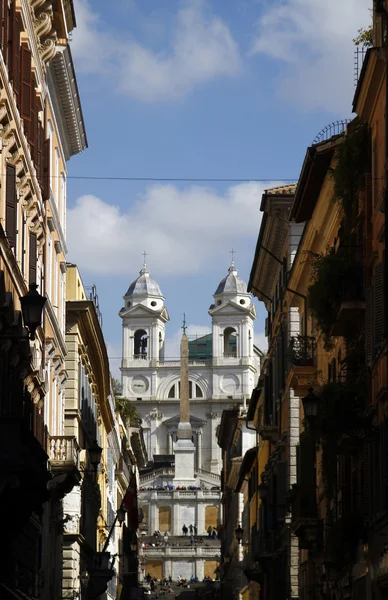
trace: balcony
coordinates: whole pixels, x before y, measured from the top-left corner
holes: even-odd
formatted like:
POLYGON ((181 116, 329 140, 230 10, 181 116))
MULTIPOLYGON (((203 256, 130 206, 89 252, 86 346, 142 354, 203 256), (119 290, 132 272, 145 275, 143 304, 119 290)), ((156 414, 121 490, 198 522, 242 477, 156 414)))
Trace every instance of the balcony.
POLYGON ((146 352, 141 354, 134 354, 133 357, 134 360, 149 360, 146 352))
POLYGON ((259 425, 258 431, 260 436, 263 441, 269 441, 276 444, 279 438, 279 427, 276 425, 259 425))
POLYGON ((294 391, 295 395, 300 397, 306 395, 316 372, 316 342, 315 337, 298 335, 291 337, 288 350, 288 364, 287 387, 291 387, 294 391))
POLYGON ((355 278, 352 282, 348 282, 341 291, 340 307, 337 316, 336 323, 333 325, 331 333, 335 336, 346 336, 349 331, 353 331, 356 323, 363 326, 364 322, 365 303, 364 288, 362 278, 362 272, 360 268, 360 276, 355 278))
POLYGON ((51 436, 50 440, 49 455, 51 471, 56 475, 65 474, 65 473, 74 474, 78 482, 80 478, 79 471, 79 456, 80 448, 75 438, 71 436, 51 436))
POLYGON ((266 569, 270 567, 272 561, 276 555, 277 548, 276 531, 267 531, 265 532, 261 532, 257 535, 259 535, 258 547, 257 552, 254 557, 259 565, 262 569, 266 569))
POLYGON ((317 512, 316 487, 308 488, 300 485, 295 485, 290 493, 292 518, 291 527, 294 534, 305 541, 316 540, 317 520, 318 517, 317 512))
POLYGON ((140 554, 143 558, 148 559, 162 557, 173 559, 173 558, 178 559, 182 557, 214 558, 215 556, 220 554, 221 544, 220 542, 210 547, 193 545, 183 545, 183 544, 175 546, 167 545, 163 544, 162 546, 149 546, 141 549, 140 554))

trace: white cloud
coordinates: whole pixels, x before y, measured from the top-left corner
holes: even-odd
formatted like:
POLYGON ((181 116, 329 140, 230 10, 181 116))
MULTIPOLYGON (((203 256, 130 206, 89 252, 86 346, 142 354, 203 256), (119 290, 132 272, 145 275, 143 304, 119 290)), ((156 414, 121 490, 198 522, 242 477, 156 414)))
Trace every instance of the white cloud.
MULTIPOLYGON (((79 198, 75 206, 68 211, 68 231, 69 259, 77 263, 81 269, 93 274, 122 274, 131 269, 133 264, 138 264, 141 252, 146 248, 154 271, 161 275, 195 273, 202 267, 214 263, 229 250, 231 244, 242 247, 249 240, 256 239, 261 217, 259 207, 264 185, 252 181, 230 187, 223 196, 210 188, 195 186, 179 189, 173 185, 150 185, 141 197, 124 211, 117 206, 112 205, 93 195, 86 195, 79 198)), ((265 187, 279 184, 275 182, 265 187)))
POLYGON ((353 74, 353 39, 361 26, 367 26, 370 22, 370 15, 368 11, 372 3, 364 0, 294 0, 275 0, 267 5, 258 23, 258 33, 252 48, 252 53, 262 53, 285 64, 286 68, 277 79, 278 89, 280 95, 307 109, 325 109, 337 114, 341 112, 345 116, 351 112, 352 95, 354 91, 353 74))
POLYGON ((72 48, 76 61, 77 70, 85 72, 108 74, 116 79, 118 90, 139 100, 151 102, 180 99, 197 87, 207 83, 218 76, 233 76, 241 70, 241 60, 238 47, 226 24, 217 16, 208 14, 204 0, 186 0, 185 7, 178 11, 170 42, 165 52, 158 52, 146 47, 133 39, 119 39, 105 29, 98 15, 92 11, 88 0, 78 0, 76 4, 77 28, 74 33, 72 48))

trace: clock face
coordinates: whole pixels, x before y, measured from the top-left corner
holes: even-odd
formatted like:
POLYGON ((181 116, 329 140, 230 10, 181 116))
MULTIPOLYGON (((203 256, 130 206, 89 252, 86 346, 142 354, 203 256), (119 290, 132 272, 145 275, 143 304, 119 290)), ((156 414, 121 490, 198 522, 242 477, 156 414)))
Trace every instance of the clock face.
POLYGON ((136 395, 140 395, 145 393, 148 391, 149 385, 148 380, 144 377, 140 376, 136 376, 132 378, 131 386, 132 392, 136 395))
POLYGON ((240 386, 239 378, 232 374, 228 375, 224 375, 221 380, 220 385, 221 388, 224 393, 228 395, 232 395, 237 392, 237 391, 240 386))

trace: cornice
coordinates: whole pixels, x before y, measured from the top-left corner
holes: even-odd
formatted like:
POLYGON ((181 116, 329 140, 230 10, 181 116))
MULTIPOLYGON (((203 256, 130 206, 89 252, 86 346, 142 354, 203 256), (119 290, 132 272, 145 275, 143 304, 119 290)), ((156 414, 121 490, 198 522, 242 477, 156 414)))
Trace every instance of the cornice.
POLYGON ((70 47, 67 45, 58 45, 56 48, 56 53, 49 68, 52 76, 48 81, 53 83, 49 88, 52 95, 54 111, 66 140, 67 155, 66 159, 85 150, 88 146, 82 110, 75 72, 70 47))

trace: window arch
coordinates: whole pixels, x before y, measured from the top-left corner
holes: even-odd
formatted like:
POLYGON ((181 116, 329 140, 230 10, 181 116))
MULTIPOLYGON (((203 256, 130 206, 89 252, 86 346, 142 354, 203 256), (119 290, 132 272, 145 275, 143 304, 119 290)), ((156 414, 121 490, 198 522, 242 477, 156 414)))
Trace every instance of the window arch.
MULTIPOLYGON (((189 399, 204 398, 202 390, 199 385, 189 379, 189 399)), ((179 381, 172 384, 169 390, 168 395, 168 399, 180 399, 180 381, 179 381)))
POLYGON ((143 358, 143 359, 147 358, 147 353, 148 337, 146 331, 142 329, 140 329, 135 332, 134 339, 134 354, 135 358, 143 358))
POLYGON ((231 327, 227 327, 224 331, 224 356, 229 357, 237 357, 237 332, 235 328, 231 327))

